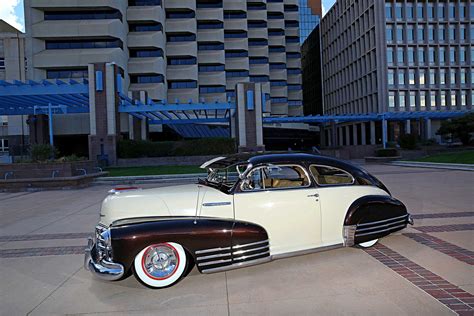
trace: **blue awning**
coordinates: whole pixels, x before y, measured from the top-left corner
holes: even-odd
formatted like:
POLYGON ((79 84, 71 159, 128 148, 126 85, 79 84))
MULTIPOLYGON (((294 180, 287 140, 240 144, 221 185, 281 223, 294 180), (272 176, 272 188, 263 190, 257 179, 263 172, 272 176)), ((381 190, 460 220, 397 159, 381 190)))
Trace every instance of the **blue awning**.
POLYGON ((45 107, 51 104, 55 106, 61 105, 67 107, 67 113, 89 113, 89 101, 88 80, 79 81, 71 80, 67 82, 59 80, 51 81, 46 80, 40 81, 26 81, 28 82, 14 81, 11 82, 0 80, 0 115, 29 115, 35 113, 35 107, 45 107))
POLYGON ((181 124, 179 125, 169 125, 170 129, 171 128, 179 134, 184 138, 207 138, 226 137, 230 137, 230 127, 199 124, 181 124))

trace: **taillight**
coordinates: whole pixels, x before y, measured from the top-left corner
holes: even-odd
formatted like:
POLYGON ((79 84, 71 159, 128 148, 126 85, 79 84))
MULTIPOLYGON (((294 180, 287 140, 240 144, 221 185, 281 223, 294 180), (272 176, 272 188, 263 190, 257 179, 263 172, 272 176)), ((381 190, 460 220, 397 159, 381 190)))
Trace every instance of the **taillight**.
POLYGON ((118 194, 122 192, 132 191, 137 190, 141 190, 141 188, 133 186, 128 186, 130 187, 118 187, 113 189, 109 191, 108 192, 109 195, 116 194, 118 194))

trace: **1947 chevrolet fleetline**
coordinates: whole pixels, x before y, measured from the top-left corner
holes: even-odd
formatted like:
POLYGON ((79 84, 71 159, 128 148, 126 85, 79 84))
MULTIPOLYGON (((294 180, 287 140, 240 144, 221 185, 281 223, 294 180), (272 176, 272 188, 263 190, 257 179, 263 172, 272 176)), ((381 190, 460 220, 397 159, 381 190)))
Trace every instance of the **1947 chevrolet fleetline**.
POLYGON ((95 239, 90 238, 85 256, 85 268, 102 279, 114 280, 123 279, 131 269, 139 281, 151 288, 160 288, 172 285, 179 281, 194 263, 203 274, 263 263, 274 259, 346 246, 371 247, 380 238, 402 229, 413 222, 403 203, 392 197, 386 187, 377 179, 361 168, 333 158, 301 153, 282 154, 240 154, 227 157, 219 157, 205 163, 200 167, 208 169, 208 177, 193 184, 151 189, 127 188, 111 190, 103 202, 100 213, 100 221, 95 230, 95 239))

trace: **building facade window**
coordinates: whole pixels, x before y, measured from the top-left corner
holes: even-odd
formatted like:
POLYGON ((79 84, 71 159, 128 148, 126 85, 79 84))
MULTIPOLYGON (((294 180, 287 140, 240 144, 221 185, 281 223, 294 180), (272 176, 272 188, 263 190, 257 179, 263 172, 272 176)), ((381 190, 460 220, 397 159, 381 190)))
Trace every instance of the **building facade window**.
POLYGON ((163 75, 155 74, 153 75, 130 75, 130 82, 133 84, 138 84, 157 83, 163 83, 164 77, 163 79, 163 75))
POLYGON ((415 108, 416 106, 416 93, 414 92, 410 92, 409 97, 409 105, 411 108, 415 108))
POLYGON ((405 85, 405 71, 403 69, 399 69, 398 72, 398 85, 405 85))
POLYGON ((170 65, 195 65, 197 62, 197 58, 192 56, 168 56, 167 59, 167 64, 170 65))
POLYGON ((429 77, 429 81, 430 85, 435 85, 436 83, 436 76, 435 71, 434 69, 430 69, 429 77))
POLYGON ((414 26, 410 25, 408 26, 407 27, 407 41, 409 42, 413 42, 414 40, 414 26))
POLYGON ((390 3, 386 3, 385 6, 385 14, 386 18, 391 20, 393 17, 392 8, 392 4, 390 3))
POLYGON ((411 85, 415 85, 415 71, 414 69, 410 69, 408 73, 408 84, 411 85))
POLYGON ((407 50, 407 56, 408 62, 411 66, 412 65, 415 63, 415 49, 413 47, 409 47, 407 50))
POLYGON ((167 34, 167 41, 170 42, 185 42, 196 41, 196 35, 192 33, 169 33, 171 34, 167 34))
POLYGON ((202 51, 209 50, 224 50, 224 43, 218 42, 198 42, 198 50, 202 51))
POLYGON ((400 109, 404 109, 406 106, 406 93, 404 91, 400 91, 399 94, 399 107, 400 109))
POLYGON ((199 64, 198 69, 199 72, 218 72, 223 71, 225 70, 225 66, 222 64, 199 64))
POLYGON ((467 74, 466 69, 461 69, 460 72, 460 84, 464 85, 465 84, 467 83, 467 74))
POLYGON ((387 61, 389 64, 393 64, 394 62, 394 53, 393 48, 388 48, 387 51, 387 61))
POLYGON ((446 107, 447 101, 446 95, 447 95, 446 91, 441 91, 440 98, 440 106, 442 107, 446 107))
POLYGON ((430 3, 432 2, 428 3, 427 10, 427 15, 429 20, 433 20, 434 18, 434 11, 435 13, 434 3, 430 3))
POLYGON ((425 91, 420 91, 420 108, 422 108, 422 109, 426 107, 427 101, 427 95, 425 91))
POLYGON ((389 25, 388 27, 387 25, 386 32, 386 37, 387 41, 392 42, 394 38, 393 35, 393 26, 389 25))
POLYGON ((446 37, 445 36, 445 26, 443 25, 439 25, 438 30, 438 39, 440 42, 444 42, 446 37))
POLYGON ((396 3, 395 6, 395 16, 397 20, 403 19, 403 10, 402 3, 396 3))
POLYGON ((418 61, 419 65, 424 65, 425 63, 425 52, 423 47, 419 47, 418 50, 418 61))
POLYGON ((410 20, 414 19, 414 8, 413 3, 406 3, 406 19, 410 20))
POLYGON ((225 93, 226 91, 225 86, 221 85, 202 85, 204 86, 199 86, 199 93, 205 94, 216 93, 225 93))
POLYGON ((387 81, 388 81, 388 85, 392 85, 396 84, 394 82, 394 70, 388 70, 387 81))
POLYGON ((88 78, 88 69, 86 68, 73 68, 71 69, 52 69, 46 70, 46 78, 49 79, 73 79, 88 78))
POLYGON ((249 71, 245 70, 226 70, 226 76, 227 78, 236 77, 248 77, 249 75, 249 71))
POLYGON ((424 7, 423 3, 418 3, 417 6, 417 16, 418 20, 420 20, 424 19, 424 7))
POLYGON ((441 64, 445 64, 445 60, 446 52, 444 47, 440 47, 439 50, 439 55, 438 53, 439 59, 439 63, 441 64))
POLYGON ((405 62, 404 56, 404 52, 402 47, 399 47, 397 50, 397 61, 399 65, 403 65, 405 62))
POLYGON ((112 9, 108 10, 102 10, 98 9, 93 11, 84 10, 72 11, 44 11, 44 21, 53 20, 88 20, 109 19, 117 19, 122 20, 122 15, 120 11, 112 9))
POLYGON ((423 25, 419 25, 417 31, 418 29, 417 34, 417 39, 420 43, 421 42, 425 40, 424 32, 424 29, 423 25))
POLYGON ((437 100, 436 99, 436 93, 433 91, 431 91, 430 94, 430 108, 435 109, 436 109, 437 100))
POLYGON ((161 4, 161 0, 129 0, 128 3, 129 6, 160 6, 161 4))
POLYGON ((163 57, 163 50, 158 48, 154 48, 148 49, 145 48, 141 49, 131 49, 133 48, 129 49, 129 53, 131 58, 138 58, 157 57, 163 57))
POLYGON ((101 40, 49 40, 45 41, 45 46, 47 50, 62 49, 89 49, 112 48, 123 48, 123 41, 116 39, 103 39, 101 40))
POLYGON ((224 23, 220 21, 199 21, 198 19, 197 24, 197 29, 223 29, 224 27, 224 23))
POLYGON ((397 42, 402 42, 404 41, 404 37, 403 26, 401 25, 397 25, 396 29, 397 31, 397 42))
POLYGON ((129 31, 132 32, 145 32, 162 31, 162 24, 158 22, 138 22, 134 23, 129 23, 129 31))
POLYGON ((419 72, 419 83, 422 87, 423 86, 426 84, 426 71, 422 69, 420 69, 419 72))
POLYGON ((195 18, 195 12, 192 10, 184 9, 182 10, 167 10, 166 13, 166 18, 169 19, 190 19, 195 18))
POLYGON ((242 50, 226 50, 225 53, 225 57, 228 58, 249 57, 248 56, 248 51, 242 50))
POLYGON ((168 88, 171 89, 190 89, 197 88, 197 82, 195 81, 189 80, 185 80, 183 81, 168 81, 168 88))
POLYGON ((389 95, 389 101, 388 105, 390 108, 394 108, 395 106, 395 94, 394 92, 390 92, 389 95))
POLYGON ((455 69, 451 69, 450 76, 450 83, 451 85, 455 85, 456 83, 456 71, 455 69))
POLYGON ((446 85, 446 70, 442 69, 440 69, 439 74, 439 81, 440 85, 446 85))

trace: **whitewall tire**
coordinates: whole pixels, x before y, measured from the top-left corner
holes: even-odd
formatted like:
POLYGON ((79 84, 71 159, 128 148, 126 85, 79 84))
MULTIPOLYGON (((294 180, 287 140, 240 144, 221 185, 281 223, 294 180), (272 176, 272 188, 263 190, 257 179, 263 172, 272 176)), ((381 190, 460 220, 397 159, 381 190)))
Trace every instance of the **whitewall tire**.
POLYGON ((364 248, 369 248, 375 245, 378 241, 378 239, 375 239, 373 240, 361 243, 358 244, 359 247, 364 248))
POLYGON ((152 288, 161 288, 170 286, 180 280, 186 270, 187 262, 186 252, 181 245, 171 242, 164 243, 154 244, 144 248, 134 259, 134 270, 136 278, 145 285, 152 288))

